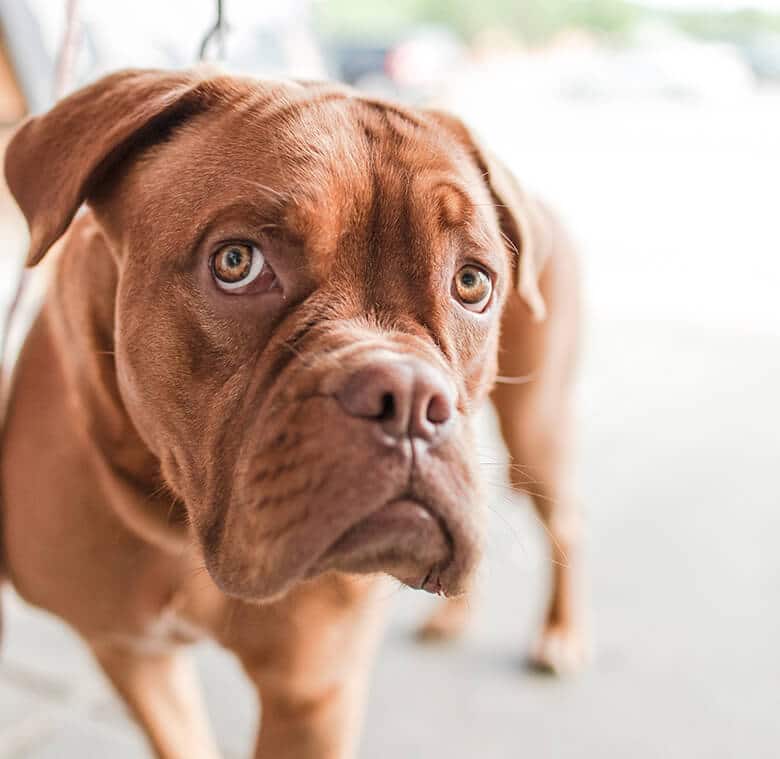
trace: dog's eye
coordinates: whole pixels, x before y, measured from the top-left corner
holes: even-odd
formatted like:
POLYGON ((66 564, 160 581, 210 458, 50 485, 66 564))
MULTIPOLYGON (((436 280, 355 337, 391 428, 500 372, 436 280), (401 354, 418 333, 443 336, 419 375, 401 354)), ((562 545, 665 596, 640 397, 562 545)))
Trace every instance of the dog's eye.
POLYGON ((258 248, 247 243, 229 243, 220 247, 213 256, 211 267, 217 285, 222 289, 228 291, 244 288, 257 279, 269 267, 265 267, 265 258, 258 248))
POLYGON ((489 302, 492 292, 492 282, 490 276, 482 269, 474 265, 466 265, 459 270, 455 277, 454 286, 455 293, 460 302, 469 310, 477 312, 483 311, 489 302))

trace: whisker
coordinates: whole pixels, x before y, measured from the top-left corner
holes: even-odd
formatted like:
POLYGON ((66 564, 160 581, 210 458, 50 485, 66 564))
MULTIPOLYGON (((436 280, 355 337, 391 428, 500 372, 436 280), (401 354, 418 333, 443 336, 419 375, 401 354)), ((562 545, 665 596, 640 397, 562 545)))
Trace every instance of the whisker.
POLYGON ((395 578, 388 576, 388 578, 395 581, 391 583, 387 583, 389 592, 378 597, 377 602, 383 603, 396 596, 407 587, 405 585, 395 578))
MULTIPOLYGON (((552 548, 550 560, 553 565, 565 568, 569 566, 569 562, 567 554, 543 517, 538 513, 537 509, 532 509, 532 516, 542 528, 547 535, 552 548), (556 552, 563 558, 559 561, 555 556, 556 552)), ((524 494, 534 499, 539 499, 547 502, 554 507, 559 502, 555 499, 522 487, 518 485, 509 485, 499 482, 491 482, 489 479, 487 484, 500 490, 506 499, 507 494, 514 494, 519 493, 524 494)), ((496 512, 489 506, 490 510, 496 512)))
POLYGON ((514 253, 514 254, 519 256, 520 253, 517 247, 511 239, 507 236, 505 232, 501 231, 501 235, 504 240, 510 248, 514 253))
POLYGON ((516 385, 520 385, 529 383, 536 379, 535 375, 533 373, 521 376, 504 376, 500 375, 496 376, 495 381, 501 384, 516 385))
MULTIPOLYGON (((166 523, 170 524, 172 519, 173 513, 175 508, 179 502, 177 497, 174 495, 171 500, 166 519, 166 523)), ((189 514, 186 509, 184 509, 185 517, 187 523, 189 524, 189 514)))
POLYGON ((230 181, 239 181, 250 185, 264 192, 274 196, 280 200, 296 202, 293 196, 285 192, 277 190, 255 180, 234 175, 230 177, 230 181))
POLYGON ((539 468, 527 465, 521 465, 511 461, 504 462, 496 459, 483 452, 482 454, 485 458, 479 462, 482 465, 506 466, 511 472, 518 472, 526 476, 530 476, 534 473, 528 470, 538 469, 539 468))
POLYGON ((520 535, 507 517, 494 507, 489 505, 488 508, 491 512, 499 518, 509 530, 515 542, 523 551, 525 554, 527 548, 521 539, 520 535))
POLYGON ((234 623, 238 608, 238 602, 234 601, 234 602, 229 604, 227 614, 225 615, 223 629, 223 634, 226 638, 230 629, 234 623))

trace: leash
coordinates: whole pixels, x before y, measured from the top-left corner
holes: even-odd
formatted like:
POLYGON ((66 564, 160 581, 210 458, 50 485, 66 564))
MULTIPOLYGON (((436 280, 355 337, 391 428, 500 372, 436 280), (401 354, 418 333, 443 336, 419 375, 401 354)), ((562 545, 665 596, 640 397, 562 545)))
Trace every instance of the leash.
MULTIPOLYGON (((79 26, 79 10, 80 0, 65 0, 65 25, 61 45, 56 59, 53 88, 53 102, 64 96, 73 80, 76 59, 80 43, 79 26)), ((30 270, 23 266, 19 274, 0 334, 0 420, 3 419, 8 387, 10 383, 10 371, 6 372, 11 333, 28 286, 31 274, 30 270)))
POLYGON ((201 63, 210 60, 209 49, 215 41, 217 46, 216 59, 220 61, 224 61, 226 57, 228 25, 226 21, 225 14, 224 0, 216 0, 216 19, 214 25, 208 30, 203 38, 199 48, 198 59, 201 63))
POLYGON ((76 60, 80 45, 80 27, 79 20, 80 0, 66 0, 66 22, 60 49, 56 64, 53 97, 54 102, 64 96, 73 80, 76 60))

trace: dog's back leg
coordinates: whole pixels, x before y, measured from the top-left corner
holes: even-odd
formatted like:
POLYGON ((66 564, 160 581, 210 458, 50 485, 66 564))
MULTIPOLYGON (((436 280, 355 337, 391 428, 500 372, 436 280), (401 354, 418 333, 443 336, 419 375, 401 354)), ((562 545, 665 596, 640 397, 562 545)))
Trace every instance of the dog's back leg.
MULTIPOLYGON (((3 514, 3 505, 2 496, 0 493, 0 647, 1 649, 4 636, 4 625, 3 602, 4 590, 6 583, 6 566, 4 552, 3 514)), ((2 429, 0 426, 0 435, 2 435, 2 429)), ((0 456, 2 451, 0 446, 0 456)))
POLYGON ((158 759, 219 759, 220 755, 210 731, 209 725, 192 662, 181 646, 159 651, 143 651, 127 645, 92 644, 92 648, 100 665, 146 734, 158 759))
POLYGON ((548 307, 548 316, 542 323, 531 320, 520 298, 512 294, 503 315, 498 375, 510 378, 524 378, 528 381, 498 382, 493 393, 493 400, 499 419, 502 436, 510 454, 510 482, 515 490, 530 496, 549 539, 552 577, 550 597, 540 638, 532 654, 532 660, 536 665, 555 672, 571 671, 583 665, 587 655, 582 604, 581 536, 579 505, 572 489, 571 472, 572 421, 571 417, 572 385, 579 332, 578 274, 572 250, 567 244, 561 246, 551 258, 541 277, 540 286, 548 307))
POLYGON ((570 420, 567 400, 560 398, 552 408, 541 411, 534 389, 499 388, 494 396, 503 436, 510 454, 510 480, 514 489, 529 496, 538 514, 550 544, 551 582, 549 600, 540 637, 531 655, 532 663, 538 667, 558 673, 576 670, 585 662, 587 650, 584 635, 581 604, 581 590, 578 586, 581 581, 581 539, 580 516, 575 496, 571 490, 569 470, 570 420))

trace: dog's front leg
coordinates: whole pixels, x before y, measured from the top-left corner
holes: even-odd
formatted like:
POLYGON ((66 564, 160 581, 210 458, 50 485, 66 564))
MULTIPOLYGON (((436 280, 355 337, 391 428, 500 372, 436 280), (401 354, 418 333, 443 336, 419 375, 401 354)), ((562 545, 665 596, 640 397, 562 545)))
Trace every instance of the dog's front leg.
POLYGON ((302 688, 281 673, 257 672, 256 680, 261 704, 261 725, 255 752, 256 759, 351 759, 354 755, 359 732, 362 709, 364 672, 351 671, 345 680, 322 688, 302 688))
POLYGON ((247 673, 257 688, 261 709, 260 730, 256 746, 255 759, 350 759, 354 756, 360 731, 368 677, 381 626, 381 594, 376 592, 383 586, 373 578, 356 578, 333 574, 304 584, 280 601, 256 607, 245 605, 234 614, 230 626, 230 640, 224 641, 239 657, 247 673))
POLYGON ((145 651, 129 645, 105 644, 92 643, 92 647, 98 661, 139 724, 146 734, 158 759, 219 759, 220 754, 212 736, 193 665, 188 655, 180 646, 163 651, 145 651))

